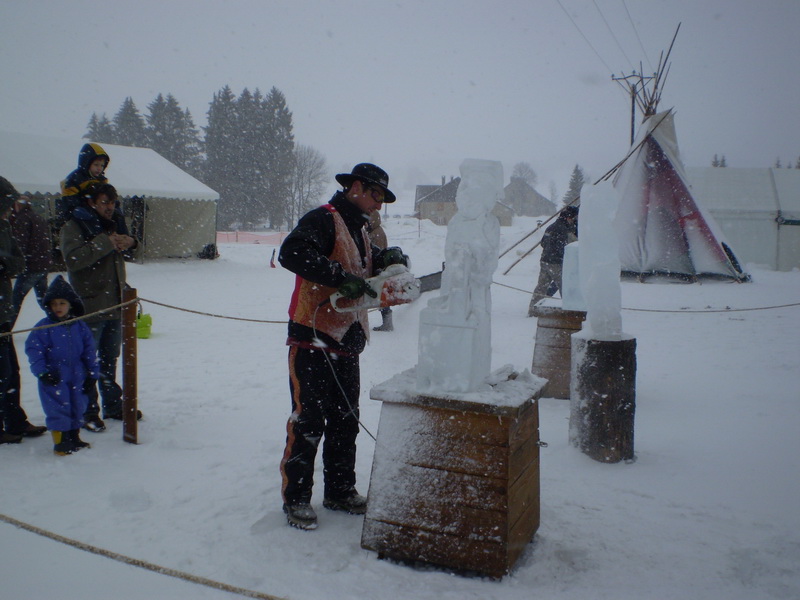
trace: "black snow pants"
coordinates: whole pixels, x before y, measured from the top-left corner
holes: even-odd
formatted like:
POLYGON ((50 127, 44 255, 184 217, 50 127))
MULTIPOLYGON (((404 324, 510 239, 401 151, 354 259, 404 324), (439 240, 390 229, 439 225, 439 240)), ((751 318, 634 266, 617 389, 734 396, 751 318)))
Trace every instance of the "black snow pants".
POLYGON ((286 447, 281 465, 283 502, 288 505, 311 502, 315 458, 320 440, 324 437, 322 454, 325 498, 345 497, 355 486, 356 439, 359 426, 360 369, 358 355, 326 354, 321 350, 289 346, 289 382, 293 411, 288 421, 286 447))

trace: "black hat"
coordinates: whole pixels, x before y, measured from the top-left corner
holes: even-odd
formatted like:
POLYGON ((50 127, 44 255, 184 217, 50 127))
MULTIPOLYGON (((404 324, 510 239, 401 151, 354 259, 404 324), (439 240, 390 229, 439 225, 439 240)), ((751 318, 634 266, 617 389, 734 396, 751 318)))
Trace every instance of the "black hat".
POLYGON ((561 210, 561 216, 565 218, 572 218, 574 219, 578 217, 579 211, 579 206, 568 206, 561 210))
POLYGON ((373 164, 367 163, 360 163, 353 167, 352 172, 348 174, 339 174, 335 176, 336 181, 346 188, 350 187, 354 180, 359 180, 368 183, 376 185, 385 191, 385 196, 384 203, 391 203, 395 201, 396 197, 388 188, 389 179, 388 175, 385 171, 373 164))

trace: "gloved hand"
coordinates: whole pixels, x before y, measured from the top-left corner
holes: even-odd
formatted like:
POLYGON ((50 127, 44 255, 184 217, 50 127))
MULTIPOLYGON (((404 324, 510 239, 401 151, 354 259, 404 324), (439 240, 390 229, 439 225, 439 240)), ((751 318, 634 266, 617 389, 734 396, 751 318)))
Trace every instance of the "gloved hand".
POLYGON ((51 371, 50 372, 46 372, 40 375, 39 378, 45 385, 52 386, 57 386, 60 382, 60 377, 57 371, 51 371))
POLYGON ((96 380, 88 376, 83 382, 82 391, 87 395, 91 393, 95 388, 96 380))
POLYGON ((350 299, 357 299, 366 294, 373 298, 377 297, 377 292, 375 292, 363 278, 351 274, 347 274, 344 281, 339 287, 337 291, 345 298, 350 299))
POLYGON ((401 247, 388 247, 380 252, 378 255, 378 259, 382 264, 381 268, 384 269, 393 264, 401 264, 405 266, 408 266, 409 257, 403 253, 401 247))

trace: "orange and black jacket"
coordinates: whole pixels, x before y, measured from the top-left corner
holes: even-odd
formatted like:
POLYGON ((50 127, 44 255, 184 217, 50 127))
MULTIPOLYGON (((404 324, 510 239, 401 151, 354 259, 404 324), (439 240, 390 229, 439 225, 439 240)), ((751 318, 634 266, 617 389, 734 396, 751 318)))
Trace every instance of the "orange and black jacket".
MULTIPOLYGON (((294 230, 285 239, 279 252, 279 261, 282 266, 307 281, 335 290, 343 283, 347 272, 341 263, 331 259, 336 242, 336 226, 333 212, 324 205, 311 211, 301 218, 294 230)), ((345 197, 342 192, 337 192, 329 204, 341 217, 349 235, 358 250, 361 267, 373 271, 353 274, 372 276, 380 262, 378 255, 381 249, 369 243, 365 228, 368 217, 345 197)), ((368 334, 357 319, 340 341, 321 331, 316 331, 304 324, 290 320, 288 329, 289 343, 301 345, 305 342, 311 342, 316 338, 321 338, 332 351, 339 350, 357 354, 365 348, 368 334)))

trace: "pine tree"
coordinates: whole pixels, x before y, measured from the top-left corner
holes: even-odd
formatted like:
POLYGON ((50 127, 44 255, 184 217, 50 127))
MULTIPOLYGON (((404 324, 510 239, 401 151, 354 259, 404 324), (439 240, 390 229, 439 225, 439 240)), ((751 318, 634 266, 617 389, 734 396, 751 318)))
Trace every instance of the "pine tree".
POLYGON ((800 158, 799 156, 795 164, 795 169, 800 169, 800 158))
POLYGON ((576 164, 573 170, 567 191, 562 199, 563 204, 566 205, 572 202, 576 198, 580 196, 582 188, 585 182, 585 177, 583 172, 579 165, 576 164))
POLYGON ((200 141, 198 132, 188 111, 183 111, 174 97, 169 93, 165 99, 161 93, 148 107, 149 113, 146 117, 148 138, 150 147, 176 165, 190 173, 196 175, 200 173, 200 141))
POLYGON ((717 154, 715 154, 712 160, 711 165, 712 167, 717 168, 720 166, 720 162, 717 154))
POLYGON ((236 98, 228 85, 214 95, 207 114, 208 124, 205 128, 205 142, 206 158, 204 182, 220 194, 219 211, 220 225, 227 227, 238 221, 238 212, 234 198, 236 181, 235 170, 238 157, 236 142, 238 126, 236 98))
POLYGON ((278 227, 285 223, 288 227, 291 223, 289 213, 292 197, 292 180, 294 168, 294 140, 292 114, 288 108, 284 94, 274 86, 267 96, 263 104, 267 115, 269 130, 270 169, 265 173, 267 185, 268 211, 271 227, 278 227))
POLYGON ((777 169, 782 168, 782 164, 780 158, 776 158, 776 161, 773 167, 777 169))
POLYGON ((87 126, 87 133, 83 135, 83 139, 101 143, 113 143, 114 137, 114 132, 113 127, 104 113, 101 117, 97 117, 96 113, 93 113, 87 126))
POLYGON ((721 159, 720 159, 718 167, 723 168, 727 167, 727 163, 725 155, 722 155, 721 159))
POLYGON ((267 219, 264 172, 269 166, 262 157, 267 141, 267 132, 261 105, 263 97, 258 88, 252 93, 245 87, 236 102, 237 124, 236 147, 237 158, 235 167, 236 177, 234 199, 239 209, 239 219, 248 226, 264 223, 267 219))
POLYGON ((113 119, 113 124, 114 136, 113 143, 122 145, 138 147, 146 147, 148 143, 148 135, 145 121, 135 105, 131 97, 127 97, 113 119))

